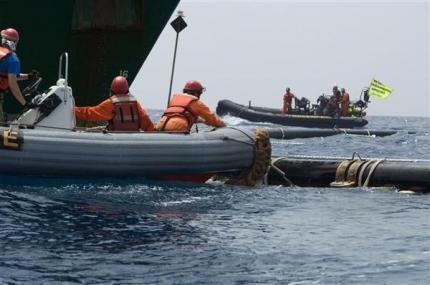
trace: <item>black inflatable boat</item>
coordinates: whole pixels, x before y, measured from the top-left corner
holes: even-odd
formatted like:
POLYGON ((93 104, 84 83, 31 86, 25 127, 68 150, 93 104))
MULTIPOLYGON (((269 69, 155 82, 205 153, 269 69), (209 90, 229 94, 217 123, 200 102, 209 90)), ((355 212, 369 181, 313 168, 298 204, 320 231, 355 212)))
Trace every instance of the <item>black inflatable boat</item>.
POLYGON ((250 107, 238 104, 228 100, 220 100, 218 104, 216 111, 219 116, 229 115, 255 122, 267 122, 281 125, 314 128, 351 128, 364 126, 368 123, 365 119, 358 117, 339 117, 339 118, 327 116, 307 115, 287 115, 282 113, 281 110, 271 108, 257 107, 250 107))

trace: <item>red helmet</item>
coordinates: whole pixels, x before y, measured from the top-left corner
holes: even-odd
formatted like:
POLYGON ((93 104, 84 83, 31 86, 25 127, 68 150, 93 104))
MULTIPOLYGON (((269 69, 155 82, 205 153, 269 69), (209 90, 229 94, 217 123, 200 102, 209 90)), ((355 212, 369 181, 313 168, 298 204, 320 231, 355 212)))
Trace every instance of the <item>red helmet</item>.
POLYGON ((199 94, 199 95, 203 93, 206 90, 205 87, 202 86, 201 83, 195 80, 191 80, 186 83, 184 87, 184 92, 189 91, 195 92, 199 94))
POLYGON ((17 43, 19 40, 19 34, 15 29, 11 28, 7 28, 7 29, 1 31, 1 37, 14 42, 17 43))
POLYGON ((129 88, 128 83, 126 78, 122 76, 118 76, 114 78, 111 84, 111 92, 115 95, 124 95, 129 93, 129 88))

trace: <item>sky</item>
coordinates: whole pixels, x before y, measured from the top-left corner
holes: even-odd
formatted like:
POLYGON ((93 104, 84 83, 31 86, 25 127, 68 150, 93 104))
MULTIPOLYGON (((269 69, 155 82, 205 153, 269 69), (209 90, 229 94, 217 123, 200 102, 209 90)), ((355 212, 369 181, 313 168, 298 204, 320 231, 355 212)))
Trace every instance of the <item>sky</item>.
MULTIPOLYGON (((183 10, 188 27, 180 33, 172 92, 180 92, 187 80, 199 80, 208 89, 200 98, 214 110, 219 100, 228 99, 241 104, 247 104, 250 100, 254 106, 281 107, 284 90, 287 86, 299 97, 307 97, 313 104, 321 93, 330 94, 333 86, 343 87, 349 92, 352 101, 358 100, 362 89, 374 78, 393 88, 393 94, 387 99, 371 98, 367 115, 386 116, 409 116, 430 117, 430 0, 396 1, 381 0, 377 1, 333 1, 315 0, 311 1, 273 0, 262 1, 240 0, 182 0, 175 11, 183 10)), ((131 87, 133 93, 147 109, 164 109, 167 104, 176 32, 167 24, 131 87)), ((177 16, 175 12, 169 22, 177 16)))

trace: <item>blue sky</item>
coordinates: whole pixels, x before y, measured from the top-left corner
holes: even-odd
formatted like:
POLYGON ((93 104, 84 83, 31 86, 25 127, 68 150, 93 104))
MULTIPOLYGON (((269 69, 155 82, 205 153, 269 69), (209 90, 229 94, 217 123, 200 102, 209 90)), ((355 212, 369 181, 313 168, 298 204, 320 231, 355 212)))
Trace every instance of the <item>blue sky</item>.
MULTIPOLYGON (((346 88, 354 101, 358 99, 361 90, 374 78, 395 89, 393 95, 385 100, 373 99, 368 110, 369 115, 400 116, 430 116, 430 60, 429 25, 430 5, 428 1, 316 1, 238 1, 182 0, 177 9, 184 11, 188 27, 180 35, 173 90, 180 91, 187 80, 192 79, 200 80, 208 89, 201 99, 214 109, 220 99, 229 99, 246 105, 250 99, 254 105, 280 108, 284 91, 287 86, 300 97, 304 96, 314 102, 321 93, 329 94, 333 85, 346 88)), ((132 91, 147 109, 163 109, 167 102, 175 37, 173 29, 167 24, 132 86, 132 91)))

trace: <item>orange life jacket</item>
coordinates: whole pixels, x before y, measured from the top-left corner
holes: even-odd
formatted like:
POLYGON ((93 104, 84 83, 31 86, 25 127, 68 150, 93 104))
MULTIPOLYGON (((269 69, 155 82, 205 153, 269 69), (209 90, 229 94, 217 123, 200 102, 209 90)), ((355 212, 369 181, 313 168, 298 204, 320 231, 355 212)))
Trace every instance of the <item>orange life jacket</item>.
POLYGON ((350 102, 349 95, 346 91, 342 96, 340 101, 341 107, 341 116, 348 116, 349 114, 349 108, 350 102))
POLYGON ((132 95, 128 94, 129 95, 121 95, 119 96, 115 95, 110 98, 112 100, 114 107, 114 117, 110 120, 107 129, 113 131, 139 131, 139 120, 138 103, 136 99, 132 95))
POLYGON ((283 99, 283 105, 282 112, 286 114, 292 105, 292 100, 295 96, 294 94, 290 92, 291 93, 285 93, 283 99))
MULTIPOLYGON (((9 88, 9 84, 7 76, 7 73, 1 72, 0 73, 0 90, 6 90, 9 88)), ((13 53, 12 51, 6 48, 2 47, 0 47, 0 61, 4 59, 8 55, 13 53)))
MULTIPOLYGON (((172 99, 169 103, 168 107, 162 115, 169 118, 178 116, 183 117, 187 120, 188 124, 188 128, 191 128, 198 119, 199 115, 193 112, 189 107, 191 103, 198 100, 198 98, 191 95, 181 94, 175 94, 172 99)), ((167 119, 164 125, 161 130, 162 131, 169 119, 167 119)))

